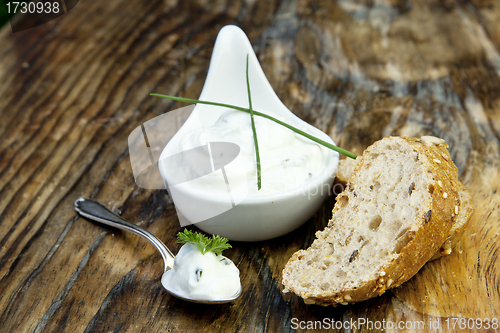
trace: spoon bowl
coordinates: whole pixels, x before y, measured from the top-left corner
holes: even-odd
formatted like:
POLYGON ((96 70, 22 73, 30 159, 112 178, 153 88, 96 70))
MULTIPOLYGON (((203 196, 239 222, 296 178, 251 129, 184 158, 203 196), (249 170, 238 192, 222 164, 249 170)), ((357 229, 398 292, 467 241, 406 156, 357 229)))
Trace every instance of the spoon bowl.
MULTIPOLYGON (((148 231, 130 223, 114 213, 106 207, 100 203, 91 199, 84 198, 80 198, 75 201, 74 206, 75 210, 81 215, 94 221, 123 230, 131 232, 144 238, 150 242, 160 253, 164 261, 164 273, 173 268, 175 256, 172 253, 160 239, 148 231)), ((162 282, 162 284, 166 291, 173 296, 186 301, 205 304, 219 304, 231 302, 237 299, 241 294, 241 287, 231 298, 212 300, 196 299, 183 296, 178 294, 171 290, 162 282)))

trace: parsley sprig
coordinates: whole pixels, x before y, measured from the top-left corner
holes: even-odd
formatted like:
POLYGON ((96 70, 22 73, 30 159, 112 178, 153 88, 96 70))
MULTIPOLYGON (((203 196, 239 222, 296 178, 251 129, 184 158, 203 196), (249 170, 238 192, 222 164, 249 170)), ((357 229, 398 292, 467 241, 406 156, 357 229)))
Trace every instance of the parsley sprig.
POLYGON ((177 235, 177 243, 191 243, 197 246, 203 255, 208 252, 211 251, 218 255, 221 255, 222 251, 231 248, 231 245, 227 243, 229 239, 216 235, 212 235, 212 239, 206 236, 197 232, 193 232, 187 229, 184 229, 184 232, 179 232, 177 235))

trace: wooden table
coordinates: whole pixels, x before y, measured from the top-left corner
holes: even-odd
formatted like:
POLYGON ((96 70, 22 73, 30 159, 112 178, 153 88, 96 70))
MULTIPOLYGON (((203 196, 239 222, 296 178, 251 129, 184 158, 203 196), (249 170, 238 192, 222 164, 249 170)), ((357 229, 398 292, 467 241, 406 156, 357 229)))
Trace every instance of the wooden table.
MULTIPOLYGON (((8 25, 0 33, 0 324, 2 332, 254 332, 305 331, 315 320, 335 325, 337 321, 403 322, 411 332, 417 330, 415 321, 424 321, 426 326, 439 320, 442 331, 457 318, 500 318, 500 221, 500 2, 493 0, 456 0, 220 1, 171 1, 109 0, 105 1, 81 1, 72 11, 53 21, 13 35, 8 25), (100 226, 76 215, 72 204, 79 196, 92 197, 157 235, 176 252, 175 235, 180 229, 172 202, 165 191, 140 189, 134 182, 126 141, 132 130, 149 119, 184 105, 147 96, 152 92, 197 98, 203 85, 216 35, 222 26, 235 23, 247 33, 270 82, 283 102, 297 115, 330 135, 341 146, 359 154, 372 142, 387 135, 434 135, 446 139, 462 180, 471 191, 477 209, 462 240, 450 256, 427 264, 415 277, 398 288, 370 301, 335 308, 305 305, 297 296, 281 293, 281 269, 294 251, 308 246, 329 218, 335 199, 329 198, 314 217, 293 233, 271 241, 255 243, 233 243, 233 249, 224 252, 239 266, 244 292, 234 304, 211 306, 187 303, 171 297, 160 286, 163 263, 155 249, 139 237, 100 226)), ((359 325, 351 331, 368 331, 369 325, 359 325)))

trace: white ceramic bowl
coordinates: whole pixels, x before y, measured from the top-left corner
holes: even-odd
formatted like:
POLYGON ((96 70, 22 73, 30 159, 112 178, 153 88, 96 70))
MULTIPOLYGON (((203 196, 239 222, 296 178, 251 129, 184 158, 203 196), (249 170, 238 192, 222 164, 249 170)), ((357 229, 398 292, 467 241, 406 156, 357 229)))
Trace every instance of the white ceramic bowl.
MULTIPOLYGON (((194 224, 203 231, 213 234, 217 234, 236 241, 261 241, 281 236, 299 227, 315 213, 329 193, 338 167, 338 153, 331 151, 330 162, 321 174, 300 186, 283 192, 267 195, 245 195, 229 200, 227 196, 216 195, 193 185, 169 186, 168 190, 173 200, 182 225, 194 224)), ((331 138, 318 129, 306 123, 289 111, 279 99, 264 74, 251 45, 247 37, 241 29, 235 26, 225 26, 220 32, 216 41, 206 81, 199 99, 247 107, 248 103, 246 77, 240 71, 246 68, 246 58, 249 54, 250 82, 254 110, 271 110, 291 125, 302 128, 323 140, 333 144, 331 138)), ((185 133, 211 123, 227 110, 221 107, 197 104, 187 121, 167 145, 160 156, 158 166, 163 179, 168 183, 171 178, 166 161, 168 157, 180 152, 180 140, 185 133)), ((225 168, 238 167, 238 158, 229 164, 225 168)), ((224 181, 221 173, 221 181, 224 181)))

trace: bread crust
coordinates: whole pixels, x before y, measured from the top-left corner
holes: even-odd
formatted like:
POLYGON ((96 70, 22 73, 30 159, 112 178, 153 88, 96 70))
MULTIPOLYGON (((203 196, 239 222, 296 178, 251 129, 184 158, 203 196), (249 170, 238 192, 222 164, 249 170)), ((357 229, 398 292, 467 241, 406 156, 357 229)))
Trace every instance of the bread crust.
POLYGON ((456 208, 455 213, 457 214, 454 225, 451 228, 447 238, 430 260, 430 261, 438 259, 443 256, 450 255, 462 236, 465 231, 467 225, 474 211, 472 197, 466 187, 462 184, 460 184, 459 195, 460 203, 459 207, 456 208))
MULTIPOLYGON (((283 283, 286 291, 291 291, 303 298, 307 304, 332 305, 353 303, 361 301, 383 294, 386 290, 400 285, 412 277, 438 250, 448 238, 457 217, 456 211, 460 204, 460 198, 459 191, 465 188, 458 180, 457 168, 453 163, 446 145, 442 139, 431 140, 403 137, 386 137, 366 149, 357 164, 348 183, 345 191, 338 195, 336 204, 333 210, 333 216, 338 210, 347 209, 345 205, 353 194, 353 189, 356 185, 371 155, 379 153, 380 142, 384 141, 393 144, 406 145, 416 152, 419 160, 429 195, 423 204, 417 217, 405 235, 408 242, 399 252, 390 254, 378 269, 376 274, 367 281, 361 281, 358 286, 346 289, 335 289, 331 292, 314 293, 297 287, 293 277, 293 271, 302 264, 301 260, 312 248, 321 246, 320 235, 334 231, 334 219, 331 220, 325 230, 317 232, 317 238, 308 250, 300 250, 293 255, 283 270, 283 283)), ((472 213, 469 208, 466 213, 472 213)))

